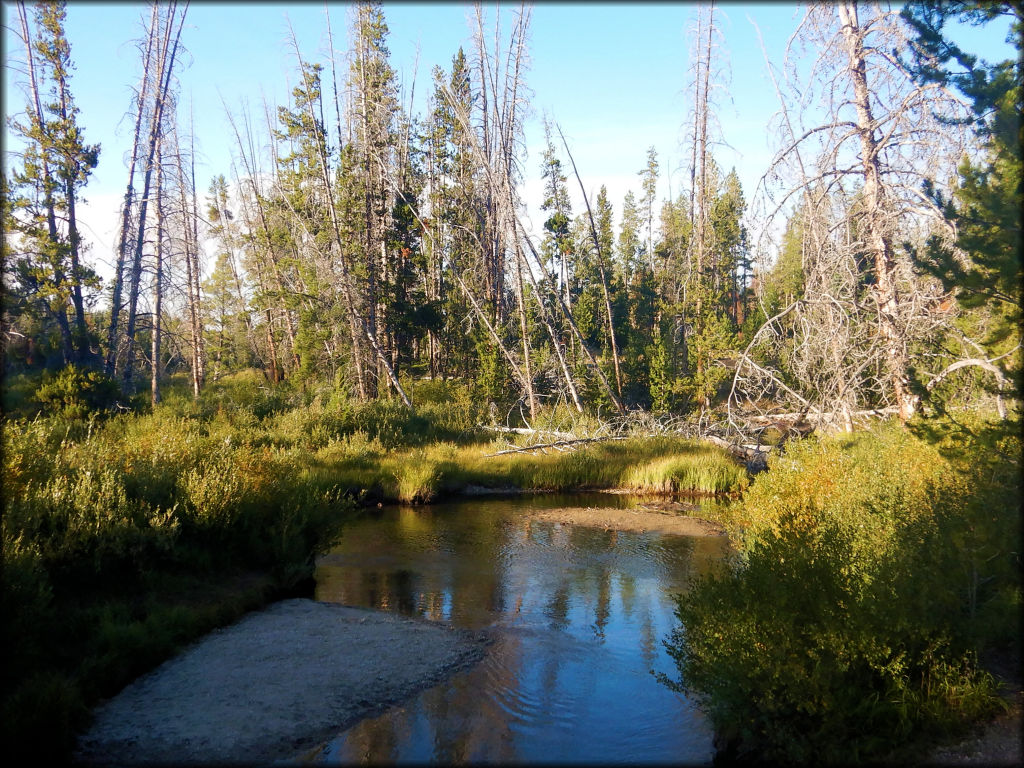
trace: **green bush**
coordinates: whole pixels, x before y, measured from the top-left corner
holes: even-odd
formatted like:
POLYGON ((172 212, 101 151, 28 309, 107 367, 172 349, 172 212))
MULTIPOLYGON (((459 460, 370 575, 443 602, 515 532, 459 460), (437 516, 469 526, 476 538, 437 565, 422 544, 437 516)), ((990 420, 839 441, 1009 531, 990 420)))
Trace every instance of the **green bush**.
POLYGON ((49 416, 58 416, 68 419, 83 419, 95 413, 112 410, 123 397, 119 384, 98 371, 83 369, 70 365, 62 369, 53 379, 44 378, 35 395, 35 399, 43 413, 49 416))
POLYGON ((993 679, 979 669, 976 660, 986 641, 1001 640, 985 625, 986 607, 1020 594, 1019 563, 1014 562, 1018 528, 1019 483, 992 489, 991 477, 974 471, 984 461, 952 465, 937 449, 895 428, 861 436, 809 442, 793 448, 755 481, 736 516, 742 551, 721 573, 699 579, 677 604, 678 625, 666 643, 680 676, 668 684, 693 696, 707 713, 718 734, 750 757, 774 761, 844 763, 880 758, 895 745, 929 732, 946 733, 998 707, 993 679))

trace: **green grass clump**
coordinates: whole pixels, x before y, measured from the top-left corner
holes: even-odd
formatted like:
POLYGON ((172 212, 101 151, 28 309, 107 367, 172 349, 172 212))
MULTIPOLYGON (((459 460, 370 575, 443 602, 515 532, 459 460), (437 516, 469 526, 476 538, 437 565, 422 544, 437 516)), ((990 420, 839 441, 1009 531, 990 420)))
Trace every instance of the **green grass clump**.
POLYGON ((695 697, 720 735, 749 758, 788 763, 846 763, 881 759, 895 746, 929 734, 946 734, 999 707, 993 679, 979 668, 977 659, 988 648, 1015 641, 1015 629, 995 615, 1019 601, 1019 475, 977 440, 966 462, 896 427, 853 436, 811 440, 793 446, 753 483, 735 514, 732 530, 743 551, 722 573, 701 579, 677 603, 678 626, 667 642, 680 676, 668 684, 695 697))
POLYGON ((688 491, 713 494, 737 492, 748 486, 747 470, 720 452, 705 447, 687 454, 678 454, 656 459, 631 468, 625 475, 621 486, 640 492, 679 493, 688 491))
POLYGON ((419 503, 428 502, 435 496, 441 475, 439 464, 427 456, 425 451, 416 451, 400 463, 394 474, 396 481, 395 493, 399 501, 406 503, 419 503))

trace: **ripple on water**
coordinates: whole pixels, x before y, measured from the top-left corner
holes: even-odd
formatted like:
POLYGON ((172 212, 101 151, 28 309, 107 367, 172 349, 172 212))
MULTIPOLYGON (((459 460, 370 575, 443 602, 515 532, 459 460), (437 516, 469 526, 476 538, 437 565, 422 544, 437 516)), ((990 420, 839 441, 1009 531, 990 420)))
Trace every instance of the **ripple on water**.
MULTIPOLYGON (((673 674, 674 668, 661 643, 674 626, 672 595, 684 589, 689 578, 710 568, 725 552, 719 537, 705 539, 610 531, 531 520, 522 510, 536 507, 546 499, 536 497, 526 500, 482 500, 425 508, 385 511, 347 527, 341 544, 318 563, 318 599, 416 614, 470 628, 491 627, 496 639, 483 662, 379 716, 362 722, 340 734, 315 756, 315 761, 515 762, 708 762, 713 754, 710 729, 688 700, 656 682, 653 671, 673 674)), ((606 497, 608 506, 623 506, 622 498, 606 497)), ((546 501, 568 505, 564 497, 546 501)))

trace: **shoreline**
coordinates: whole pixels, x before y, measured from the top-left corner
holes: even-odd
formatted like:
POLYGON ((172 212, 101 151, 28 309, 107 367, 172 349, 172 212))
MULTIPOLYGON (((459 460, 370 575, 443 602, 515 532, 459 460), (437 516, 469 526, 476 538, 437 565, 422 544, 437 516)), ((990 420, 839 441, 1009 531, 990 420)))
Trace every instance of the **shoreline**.
POLYGON ((380 611, 298 598, 278 601, 204 637, 95 708, 93 724, 80 738, 73 762, 85 765, 198 764, 264 763, 294 759, 364 718, 375 716, 480 661, 492 639, 487 633, 459 629, 446 624, 380 611))
POLYGON ((549 510, 531 510, 526 513, 532 519, 541 521, 631 532, 651 532, 665 535, 698 536, 726 536, 726 530, 721 524, 696 516, 643 508, 629 509, 578 507, 571 507, 549 510))

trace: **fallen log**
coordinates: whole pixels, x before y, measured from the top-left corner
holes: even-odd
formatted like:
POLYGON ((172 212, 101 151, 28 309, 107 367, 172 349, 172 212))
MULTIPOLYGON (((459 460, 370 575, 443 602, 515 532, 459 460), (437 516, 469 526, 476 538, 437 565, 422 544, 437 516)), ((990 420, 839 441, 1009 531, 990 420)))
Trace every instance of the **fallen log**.
POLYGON ((629 439, 629 436, 616 436, 610 435, 597 437, 568 439, 545 443, 507 449, 490 454, 486 454, 484 458, 496 457, 496 456, 520 453, 527 453, 538 450, 543 451, 547 449, 563 450, 567 448, 573 448, 584 444, 616 440, 624 440, 629 439))
POLYGON ((502 433, 510 433, 526 435, 550 435, 562 439, 574 439, 576 436, 570 433, 553 430, 548 430, 528 428, 518 428, 482 425, 478 425, 479 429, 486 431, 502 433))
POLYGON ((727 451, 733 456, 746 464, 748 470, 753 474, 767 469, 767 462, 768 452, 756 446, 751 446, 732 443, 722 438, 712 435, 707 435, 700 438, 727 451))
MULTIPOLYGON (((707 435, 694 439, 703 440, 727 451, 734 457, 744 462, 748 470, 755 473, 766 469, 768 452, 756 446, 736 444, 714 435, 707 435)), ((631 436, 608 435, 595 437, 566 439, 520 447, 511 448, 484 455, 487 458, 512 454, 519 454, 552 449, 561 451, 574 448, 581 445, 607 441, 630 439, 631 436)), ((657 435, 648 435, 645 437, 654 437, 657 435)))

